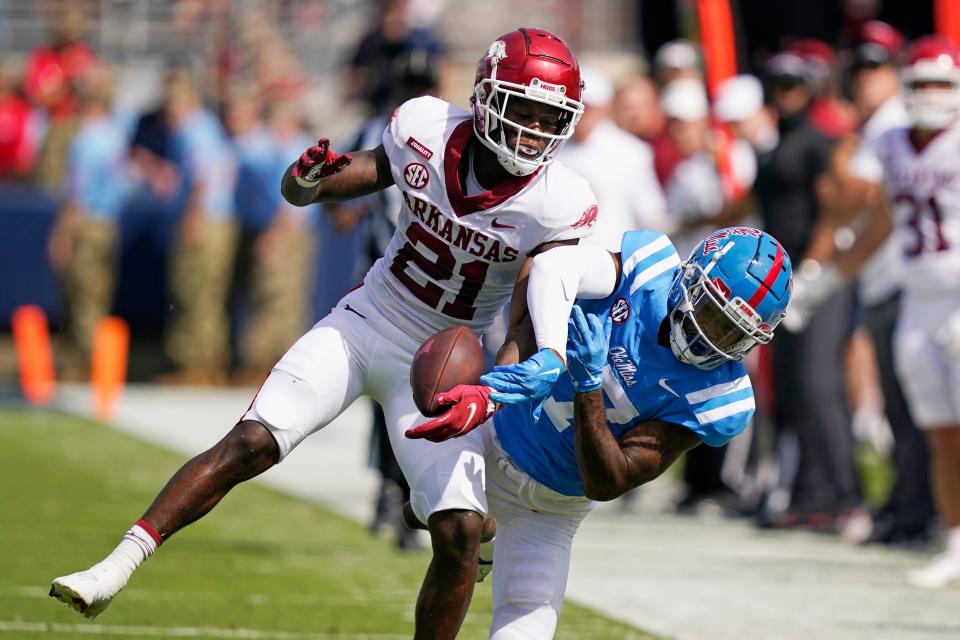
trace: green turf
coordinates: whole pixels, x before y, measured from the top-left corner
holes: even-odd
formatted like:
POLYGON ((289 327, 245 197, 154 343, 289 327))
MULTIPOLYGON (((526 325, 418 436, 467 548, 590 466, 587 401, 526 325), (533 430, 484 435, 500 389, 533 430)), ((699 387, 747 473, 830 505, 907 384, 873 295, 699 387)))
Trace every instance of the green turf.
MULTIPOLYGON (((113 548, 130 523, 142 513, 164 481, 184 462, 181 457, 140 442, 98 424, 55 413, 13 409, 0 411, 0 586, 0 639, 49 637, 61 639, 172 637, 283 640, 411 637, 413 608, 428 553, 401 554, 387 541, 372 538, 362 526, 312 504, 249 482, 238 488, 219 505, 213 514, 180 533, 139 570, 121 596, 92 624, 46 595, 51 578, 89 566, 113 548)), ((647 639, 652 637, 567 602, 556 637, 570 639, 647 639)), ((460 638, 485 638, 490 618, 490 585, 479 584, 460 638)))

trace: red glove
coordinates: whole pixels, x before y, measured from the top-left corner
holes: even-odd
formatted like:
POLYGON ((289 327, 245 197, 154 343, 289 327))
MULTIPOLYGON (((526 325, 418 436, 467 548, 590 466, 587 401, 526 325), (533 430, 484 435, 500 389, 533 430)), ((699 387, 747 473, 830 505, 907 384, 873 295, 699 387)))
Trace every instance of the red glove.
POLYGON ((321 179, 337 173, 351 163, 353 158, 348 154, 340 155, 329 149, 329 139, 321 138, 316 146, 310 147, 302 154, 292 172, 293 177, 303 186, 310 186, 303 183, 316 183, 321 179))
POLYGON ((406 437, 412 439, 425 439, 435 442, 442 442, 451 438, 462 436, 485 422, 494 414, 499 406, 490 399, 491 388, 478 385, 459 385, 448 391, 436 395, 435 399, 439 405, 452 405, 445 413, 405 432, 406 437))

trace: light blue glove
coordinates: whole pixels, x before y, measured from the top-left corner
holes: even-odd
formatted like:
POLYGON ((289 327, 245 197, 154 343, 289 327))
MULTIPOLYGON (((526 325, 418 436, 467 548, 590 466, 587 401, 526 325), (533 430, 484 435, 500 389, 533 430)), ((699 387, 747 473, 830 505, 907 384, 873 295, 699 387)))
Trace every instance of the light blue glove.
POLYGON ((502 404, 515 404, 530 401, 537 401, 547 397, 565 367, 559 357, 550 349, 545 348, 519 364, 496 366, 494 370, 480 378, 480 383, 496 390, 490 397, 494 402, 502 404))
POLYGON ((602 376, 607 360, 611 323, 609 316, 604 323, 596 314, 585 314, 579 305, 574 305, 568 324, 567 360, 569 372, 574 389, 578 392, 593 391, 602 387, 602 376))

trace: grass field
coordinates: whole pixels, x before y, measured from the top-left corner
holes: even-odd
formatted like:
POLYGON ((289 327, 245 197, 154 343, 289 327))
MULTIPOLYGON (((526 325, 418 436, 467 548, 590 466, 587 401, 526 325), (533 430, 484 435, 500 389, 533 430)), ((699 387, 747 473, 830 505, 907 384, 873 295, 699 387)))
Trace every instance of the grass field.
MULTIPOLYGON (((171 473, 184 461, 180 456, 149 446, 103 426, 57 413, 10 409, 0 411, 0 623, 0 639, 50 637, 58 639, 181 637, 190 638, 243 638, 273 640, 410 638, 414 604, 428 553, 400 554, 390 542, 373 538, 359 525, 317 506, 251 483, 238 487, 206 518, 180 533, 139 570, 121 596, 92 624, 46 595, 51 578, 89 566, 112 549, 131 522, 139 516, 171 473)), ((567 602, 556 637, 563 639, 645 639, 654 638, 567 602)), ((490 617, 490 585, 479 584, 460 637, 485 639, 490 617)))

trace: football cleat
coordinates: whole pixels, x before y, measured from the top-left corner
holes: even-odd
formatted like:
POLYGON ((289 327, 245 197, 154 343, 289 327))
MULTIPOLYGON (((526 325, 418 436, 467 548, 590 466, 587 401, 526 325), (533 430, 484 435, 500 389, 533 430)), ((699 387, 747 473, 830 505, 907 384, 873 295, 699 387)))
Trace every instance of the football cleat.
POLYGON ((930 589, 938 589, 946 587, 951 583, 960 580, 960 555, 956 554, 943 553, 934 557, 929 563, 918 569, 908 572, 906 579, 909 584, 918 587, 930 589))
POLYGON ((112 600, 125 586, 127 579, 121 572, 111 570, 101 562, 89 569, 53 579, 48 596, 56 598, 88 619, 93 620, 108 607, 112 600))

